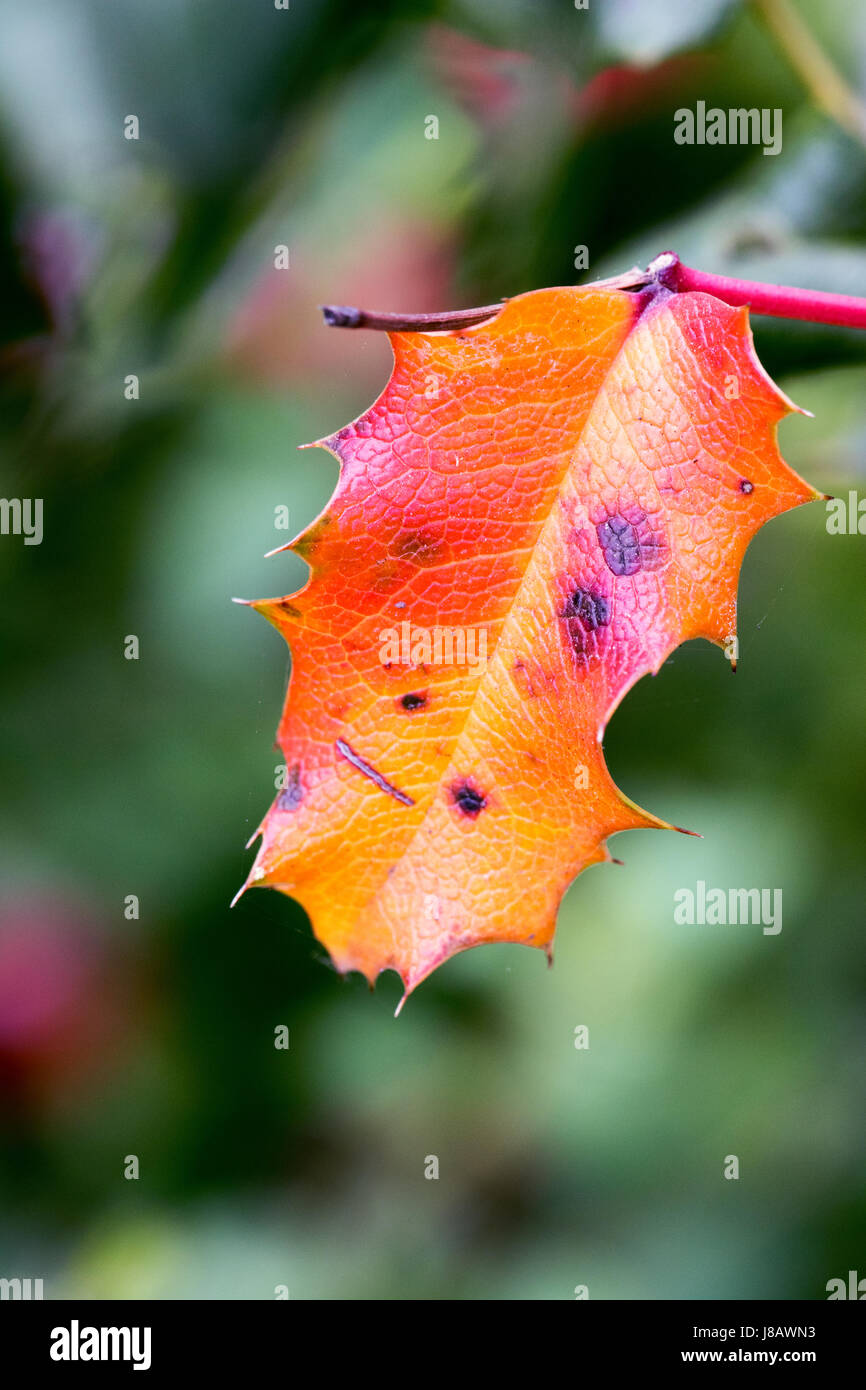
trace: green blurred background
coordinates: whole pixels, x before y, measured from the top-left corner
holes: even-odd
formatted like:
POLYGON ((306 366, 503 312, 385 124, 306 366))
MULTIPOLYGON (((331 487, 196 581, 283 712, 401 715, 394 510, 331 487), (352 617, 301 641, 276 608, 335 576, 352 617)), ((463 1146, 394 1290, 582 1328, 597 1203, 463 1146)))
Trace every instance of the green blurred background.
MULTIPOLYGON (((565 0, 293 0, 287 12, 264 0, 0 0, 1 495, 44 498, 44 543, 1 537, 0 908, 0 1276, 44 1277, 46 1297, 270 1298, 375 1299, 571 1299, 581 1283, 593 1298, 824 1298, 828 1279, 866 1270, 863 1097, 866 538, 828 535, 820 505, 778 519, 755 540, 742 573, 738 675, 707 643, 690 643, 626 699, 605 739, 611 771, 633 799, 705 838, 636 832, 613 841, 626 866, 595 868, 572 887, 561 911, 554 969, 540 953, 506 945, 467 953, 438 970, 394 1020, 400 981, 337 976, 297 905, 257 891, 227 908, 252 859, 243 845, 271 800, 279 755, 271 748, 288 671, 282 639, 229 597, 291 592, 307 572, 297 556, 261 557, 289 537, 274 527, 275 507, 288 506, 294 535, 324 506, 336 482, 332 457, 296 449, 362 411, 387 380, 390 349, 381 335, 324 329, 320 302, 415 312, 483 303, 535 287, 615 274, 670 247, 702 269, 866 295, 866 12, 841 0, 796 9, 847 91, 840 107, 784 7, 709 0, 592 0, 585 12, 565 0), (672 113, 695 102, 783 109, 784 149, 676 146, 672 113), (695 883, 783 888, 784 928, 675 926, 672 893, 695 883), (740 1157, 740 1181, 723 1179, 725 1155, 740 1157), (139 636, 140 660, 123 659, 126 635, 139 636), (276 245, 289 246, 289 270, 273 269, 276 245), (574 271, 576 245, 588 247, 589 271, 574 271), (273 1047, 279 1024, 291 1029, 288 1052, 273 1047), (424 1179, 426 1156, 439 1157, 439 1181, 424 1179), (123 138, 127 115, 139 117, 140 139, 123 138), (138 1155, 140 1178, 124 1178, 125 1156, 138 1155), (589 1051, 573 1046, 579 1024, 590 1027, 589 1051)), ((781 426, 782 451, 814 485, 838 496, 865 486, 866 334, 756 319, 756 344, 769 371, 816 418, 792 417, 781 426)))

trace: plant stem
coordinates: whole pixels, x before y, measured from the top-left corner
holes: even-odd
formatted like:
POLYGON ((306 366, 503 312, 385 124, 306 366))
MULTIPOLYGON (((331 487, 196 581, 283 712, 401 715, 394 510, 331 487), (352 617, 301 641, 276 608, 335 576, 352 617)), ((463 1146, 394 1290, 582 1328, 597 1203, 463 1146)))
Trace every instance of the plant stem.
POLYGON ((757 314, 866 329, 866 300, 851 296, 750 281, 704 272, 684 265, 674 253, 665 253, 650 264, 648 270, 656 281, 677 292, 700 291, 710 294, 733 306, 745 305, 757 314))
POLYGON ((414 314, 379 313, 347 306, 321 305, 325 323, 329 326, 348 328, 365 328, 384 331, 424 331, 429 332, 456 329, 473 325, 498 314, 504 305, 500 304, 449 312, 414 314))
MULTIPOLYGON (((327 326, 357 329, 362 328, 391 332, 412 331, 428 332, 458 330, 496 317, 504 306, 504 301, 497 304, 449 312, 418 314, 379 313, 348 306, 328 305, 320 306, 327 326)), ((585 288, 624 289, 628 290, 646 287, 656 278, 652 272, 636 266, 623 274, 593 283, 585 288)))
MULTIPOLYGON (((657 286, 679 293, 694 291, 705 292, 732 306, 748 306, 754 313, 866 330, 866 300, 851 296, 750 281, 704 272, 684 265, 674 252, 665 252, 653 260, 645 271, 635 267, 621 275, 584 286, 586 290, 603 289, 638 291, 657 286)), ((427 314, 406 314, 378 313, 347 306, 322 306, 326 324, 336 327, 397 332, 429 332, 458 330, 495 318, 504 306, 500 303, 471 309, 427 314)))

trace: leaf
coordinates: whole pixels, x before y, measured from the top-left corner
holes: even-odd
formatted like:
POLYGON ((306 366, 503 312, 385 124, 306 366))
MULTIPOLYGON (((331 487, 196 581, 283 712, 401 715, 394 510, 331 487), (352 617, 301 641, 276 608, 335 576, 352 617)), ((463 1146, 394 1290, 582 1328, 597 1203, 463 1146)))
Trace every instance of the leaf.
POLYGON ((584 867, 610 858, 605 841, 614 831, 668 826, 624 797, 606 770, 601 743, 604 727, 627 690, 686 640, 700 636, 725 647, 735 635, 737 579, 746 545, 764 521, 819 495, 783 463, 776 444, 777 422, 794 407, 770 381, 754 354, 747 314, 703 293, 673 293, 656 285, 638 294, 607 288, 551 288, 512 298, 492 321, 462 331, 392 334, 394 372, 378 401, 360 418, 321 443, 341 461, 340 481, 327 510, 290 545, 312 565, 308 585, 293 596, 254 602, 291 644, 294 666, 278 736, 288 773, 259 831, 263 839, 246 884, 276 888, 300 900, 339 971, 398 971, 408 992, 449 956, 479 943, 510 941, 550 950, 561 894, 584 867), (435 629, 458 631, 450 665, 444 638, 438 662, 432 644, 435 629))

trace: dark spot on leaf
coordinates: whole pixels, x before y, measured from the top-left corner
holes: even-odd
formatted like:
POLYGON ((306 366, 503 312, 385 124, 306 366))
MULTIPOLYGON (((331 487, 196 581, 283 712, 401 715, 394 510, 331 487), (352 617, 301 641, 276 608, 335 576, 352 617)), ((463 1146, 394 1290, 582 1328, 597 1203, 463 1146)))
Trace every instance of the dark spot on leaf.
POLYGON ((454 802, 463 814, 473 819, 477 817, 482 809, 486 806, 486 798, 468 779, 453 784, 450 790, 454 802))
POLYGON ((407 711, 412 712, 425 707, 428 699, 427 692, 421 693, 408 693, 399 698, 398 702, 403 709, 407 711))
POLYGON ((612 614, 610 601, 602 594, 589 589, 577 588, 572 593, 565 606, 563 614, 570 642, 575 652, 580 655, 586 655, 599 650, 599 637, 595 635, 610 624, 612 614))
POLYGON ((750 481, 746 479, 742 479, 739 484, 739 488, 741 492, 747 495, 751 494, 754 490, 754 484, 750 481))
POLYGON ((617 512, 595 527, 607 567, 617 577, 630 576, 642 570, 652 570, 658 568, 663 558, 663 544, 650 528, 646 515, 638 508, 632 508, 630 517, 617 512))
POLYGON ((401 559, 410 560, 416 565, 423 568, 437 564, 442 556, 442 544, 440 539, 424 531, 405 533, 396 540, 394 548, 396 555, 401 559))
POLYGON ((277 799, 277 809, 284 811, 296 811, 303 801, 303 791, 300 781, 300 765, 296 763, 288 769, 286 782, 277 799))
POLYGON ((570 598, 568 608, 568 615, 579 618, 585 627, 591 631, 609 624, 611 615, 610 605, 607 599, 603 596, 584 589, 577 589, 570 598))

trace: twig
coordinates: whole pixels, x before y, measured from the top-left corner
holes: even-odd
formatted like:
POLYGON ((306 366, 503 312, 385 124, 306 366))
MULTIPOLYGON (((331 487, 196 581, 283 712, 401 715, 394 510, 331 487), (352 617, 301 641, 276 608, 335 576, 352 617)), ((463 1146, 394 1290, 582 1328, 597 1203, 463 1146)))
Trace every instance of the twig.
MULTIPOLYGON (((703 291, 733 306, 747 305, 757 314, 866 329, 866 300, 851 296, 750 281, 700 271, 683 264, 674 252, 665 252, 655 258, 645 270, 635 267, 621 275, 591 283, 581 288, 637 291, 660 286, 674 292, 703 291)), ((430 332, 456 330, 491 320, 501 312, 504 302, 499 304, 449 312, 426 314, 403 314, 379 313, 346 306, 322 306, 326 324, 335 327, 400 332, 430 332)))
POLYGON ((379 313, 347 306, 321 305, 325 322, 328 326, 357 329, 362 328, 385 331, 416 331, 429 332, 457 329, 478 323, 496 316, 504 306, 499 304, 449 312, 418 314, 379 313))
MULTIPOLYGON (((497 317, 507 300, 497 304, 456 311, 422 314, 398 314, 369 311, 349 306, 327 305, 321 307, 326 326, 357 329, 362 328, 385 331, 402 332, 418 331, 423 332, 446 331, 467 327, 497 317)), ((645 287, 654 281, 652 272, 636 267, 618 276, 594 282, 584 287, 594 289, 618 289, 629 290, 645 287)))

